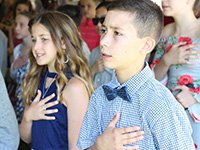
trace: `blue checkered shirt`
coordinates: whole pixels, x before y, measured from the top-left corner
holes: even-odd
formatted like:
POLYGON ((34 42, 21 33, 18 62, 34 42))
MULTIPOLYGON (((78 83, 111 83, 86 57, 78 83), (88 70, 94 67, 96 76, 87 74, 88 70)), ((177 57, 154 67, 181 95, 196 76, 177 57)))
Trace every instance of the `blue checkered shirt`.
POLYGON ((105 95, 102 86, 95 90, 91 97, 87 111, 83 121, 77 145, 81 149, 85 149, 93 145, 97 137, 102 134, 109 123, 116 114, 116 112, 120 112, 120 118, 115 127, 123 127, 140 126, 141 130, 145 131, 144 139, 129 145, 139 145, 139 150, 156 150, 154 149, 163 150, 195 150, 193 141, 191 137, 192 131, 190 124, 183 108, 176 100, 169 90, 161 84, 154 78, 148 65, 146 65, 143 70, 121 85, 116 78, 112 81, 105 85, 107 85, 113 88, 120 88, 126 86, 129 94, 131 98, 132 102, 126 101, 122 99, 118 96, 112 101, 108 101, 105 95))

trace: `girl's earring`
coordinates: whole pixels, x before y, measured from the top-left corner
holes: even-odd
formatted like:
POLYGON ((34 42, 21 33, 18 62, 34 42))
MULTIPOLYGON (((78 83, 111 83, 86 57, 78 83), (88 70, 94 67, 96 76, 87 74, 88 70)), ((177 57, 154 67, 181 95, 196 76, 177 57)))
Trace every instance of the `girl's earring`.
POLYGON ((67 60, 65 61, 62 62, 64 63, 68 63, 69 61, 69 56, 67 54, 67 60))

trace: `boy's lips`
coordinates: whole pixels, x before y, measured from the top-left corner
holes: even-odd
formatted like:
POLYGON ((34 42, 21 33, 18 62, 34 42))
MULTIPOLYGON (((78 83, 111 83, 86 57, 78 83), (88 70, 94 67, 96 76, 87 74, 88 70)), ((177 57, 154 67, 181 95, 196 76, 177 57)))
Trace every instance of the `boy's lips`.
POLYGON ((102 58, 105 58, 103 59, 107 58, 111 58, 112 56, 107 54, 103 52, 101 52, 102 58))
POLYGON ((168 6, 162 5, 162 9, 166 9, 170 7, 168 6))

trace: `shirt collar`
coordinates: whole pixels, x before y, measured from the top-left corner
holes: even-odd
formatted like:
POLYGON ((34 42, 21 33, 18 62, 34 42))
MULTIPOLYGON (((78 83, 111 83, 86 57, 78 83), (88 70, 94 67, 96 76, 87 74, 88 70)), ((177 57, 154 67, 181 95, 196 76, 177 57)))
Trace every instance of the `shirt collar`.
POLYGON ((128 93, 134 93, 148 80, 153 77, 153 75, 151 69, 150 70, 149 66, 147 62, 144 63, 144 68, 139 72, 124 83, 122 84, 120 84, 116 76, 116 73, 114 76, 113 82, 110 83, 112 84, 108 86, 111 86, 113 88, 117 88, 117 89, 122 87, 125 86, 127 87, 128 93))

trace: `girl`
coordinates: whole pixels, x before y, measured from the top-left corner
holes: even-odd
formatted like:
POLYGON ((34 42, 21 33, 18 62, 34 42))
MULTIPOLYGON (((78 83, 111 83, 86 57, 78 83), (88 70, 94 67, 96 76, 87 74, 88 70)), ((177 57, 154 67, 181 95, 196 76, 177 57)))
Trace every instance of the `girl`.
POLYGON ((97 31, 96 30, 95 25, 93 25, 92 20, 95 16, 96 11, 96 7, 100 2, 100 0, 80 0, 80 6, 82 10, 83 14, 83 16, 81 24, 79 28, 81 35, 82 39, 86 42, 90 50, 91 53, 93 49, 99 45, 100 37, 97 31))
POLYGON ((151 66, 154 70, 156 79, 160 81, 167 81, 167 86, 171 91, 174 95, 178 102, 185 108, 193 130, 193 139, 197 150, 200 150, 200 87, 200 68, 200 51, 199 47, 200 39, 200 21, 195 17, 193 9, 200 0, 162 0, 162 6, 164 15, 173 17, 174 23, 169 24, 165 27, 163 31, 162 38, 158 44, 156 52, 154 57, 154 61, 151 66))
POLYGON ((19 96, 21 95, 21 89, 20 87, 25 78, 26 74, 28 73, 30 64, 29 65, 28 56, 28 52, 32 45, 32 42, 31 35, 28 29, 28 23, 32 16, 32 14, 28 12, 21 12, 16 16, 15 21, 15 28, 16 38, 18 39, 22 39, 23 42, 15 47, 14 50, 14 61, 11 65, 10 72, 10 76, 16 81, 17 85, 16 89, 15 94, 17 98, 16 110, 17 116, 18 121, 20 122, 20 117, 24 109, 23 105, 22 104, 22 98, 18 97, 19 96))
POLYGON ((72 149, 77 149, 76 145, 82 121, 88 105, 90 95, 92 94, 93 90, 90 74, 87 64, 87 59, 84 57, 82 49, 82 41, 75 24, 67 15, 57 12, 43 12, 30 21, 30 28, 32 36, 32 40, 33 44, 32 49, 29 54, 30 64, 30 70, 22 86, 23 91, 22 96, 24 99, 24 103, 26 106, 20 129, 21 138, 27 143, 32 143, 32 148, 36 150, 47 149, 57 149, 61 150, 72 149))

